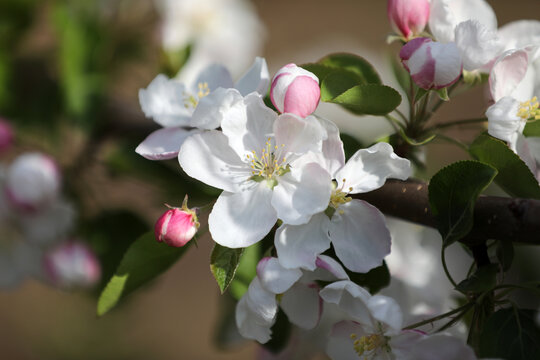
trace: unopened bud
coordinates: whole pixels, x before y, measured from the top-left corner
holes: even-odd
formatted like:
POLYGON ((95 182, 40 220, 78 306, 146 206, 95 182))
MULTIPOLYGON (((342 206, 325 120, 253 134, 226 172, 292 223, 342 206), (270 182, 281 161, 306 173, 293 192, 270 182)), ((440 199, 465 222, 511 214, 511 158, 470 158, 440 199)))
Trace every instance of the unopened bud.
POLYGON ((19 156, 9 168, 7 173, 6 190, 7 197, 14 206, 19 209, 33 211, 49 203, 57 198, 60 189, 61 177, 57 166, 54 160, 48 156, 38 153, 30 153, 19 156))
POLYGON ((400 52, 400 57, 403 64, 411 76, 416 85, 426 90, 435 89, 435 90, 447 87, 459 80, 463 69, 461 56, 459 51, 454 43, 444 43, 435 42, 428 38, 415 38, 404 45, 400 52))
POLYGON ((392 27, 396 32, 408 40, 414 36, 420 34, 424 29, 428 21, 430 12, 430 5, 428 0, 388 0, 387 10, 387 14, 392 27))
POLYGON ((319 80, 314 74, 291 63, 281 68, 275 75, 272 81, 270 93, 271 100, 276 109, 281 113, 292 113, 304 118, 313 113, 317 107, 320 99, 320 95, 319 80))
POLYGON ((54 285, 65 288, 86 287, 90 287, 99 281, 101 273, 100 263, 94 253, 90 250, 86 244, 76 241, 70 241, 61 244, 45 255, 44 262, 45 272, 49 279, 54 285))
POLYGON ((11 126, 7 121, 0 119, 0 153, 10 148, 13 143, 14 135, 13 130, 11 126))
POLYGON ((155 236, 157 241, 164 242, 170 246, 177 247, 182 247, 194 237, 200 225, 197 218, 196 210, 187 208, 187 195, 181 208, 171 208, 164 213, 157 221, 155 225, 155 236))

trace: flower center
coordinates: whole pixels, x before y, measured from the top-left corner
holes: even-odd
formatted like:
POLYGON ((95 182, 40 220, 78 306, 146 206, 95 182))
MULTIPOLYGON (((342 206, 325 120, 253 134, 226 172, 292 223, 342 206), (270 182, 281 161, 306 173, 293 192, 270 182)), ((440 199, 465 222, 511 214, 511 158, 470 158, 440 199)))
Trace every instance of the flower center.
POLYGON ((377 354, 381 351, 390 351, 388 344, 388 338, 380 334, 372 334, 364 336, 358 338, 356 334, 352 333, 350 337, 353 341, 353 347, 358 356, 364 360, 374 359, 377 354))
MULTIPOLYGON (((343 185, 339 189, 334 181, 333 186, 334 188, 331 195, 328 207, 325 212, 330 219, 338 209, 340 205, 346 204, 352 200, 352 198, 348 196, 349 192, 353 190, 352 187, 348 187, 348 191, 344 191, 344 185, 343 185)), ((339 214, 343 214, 343 210, 339 210, 339 214)), ((341 184, 345 184, 346 179, 345 178, 341 184)))
POLYGON ((290 167, 287 163, 285 157, 282 157, 282 150, 284 147, 283 143, 280 148, 276 145, 272 146, 271 139, 269 137, 263 149, 262 148, 260 158, 254 150, 252 154, 246 156, 252 170, 252 177, 249 179, 259 182, 265 180, 269 181, 269 186, 273 188, 277 183, 276 178, 290 171, 290 167))
POLYGON ((185 98, 184 101, 184 106, 187 108, 195 108, 200 100, 202 98, 206 96, 210 93, 210 90, 207 82, 199 82, 198 85, 198 90, 196 95, 195 96, 191 94, 184 93, 185 98))
POLYGON ((536 96, 531 99, 531 100, 521 103, 518 112, 517 116, 521 117, 525 121, 533 121, 540 120, 540 111, 539 107, 540 105, 536 96))

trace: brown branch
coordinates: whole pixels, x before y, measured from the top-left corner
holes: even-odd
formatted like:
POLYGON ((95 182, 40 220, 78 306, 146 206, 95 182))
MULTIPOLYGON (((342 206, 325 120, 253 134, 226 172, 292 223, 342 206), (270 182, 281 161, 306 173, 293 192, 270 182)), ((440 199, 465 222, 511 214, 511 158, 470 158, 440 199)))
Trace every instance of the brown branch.
MULTIPOLYGON (((509 240, 520 243, 540 244, 540 200, 511 198, 490 196, 480 196, 476 203, 474 213, 474 226, 470 233, 461 241, 468 244, 483 242, 488 239, 501 240, 509 240)), ((423 225, 436 228, 436 221, 429 207, 428 194, 428 187, 426 183, 415 180, 402 181, 396 180, 388 180, 384 186, 372 192, 353 195, 354 198, 365 200, 379 209, 386 214, 423 225)))

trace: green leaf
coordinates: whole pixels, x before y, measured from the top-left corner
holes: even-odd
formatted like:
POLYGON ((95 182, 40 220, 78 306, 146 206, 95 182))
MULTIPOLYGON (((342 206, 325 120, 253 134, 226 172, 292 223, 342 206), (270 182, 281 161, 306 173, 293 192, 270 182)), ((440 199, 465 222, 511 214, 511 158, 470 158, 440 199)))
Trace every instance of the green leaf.
POLYGON ((348 71, 344 70, 335 70, 328 74, 321 82, 321 101, 328 102, 332 102, 332 100, 342 94, 346 91, 358 85, 362 84, 362 79, 354 74, 348 71))
POLYGON ((489 264, 489 265, 480 267, 468 278, 462 281, 457 285, 456 289, 464 294, 473 293, 481 293, 492 290, 496 285, 496 276, 498 272, 498 266, 495 264, 489 264))
POLYGON ((429 91, 421 88, 417 88, 415 95, 414 102, 417 103, 424 97, 428 94, 429 91))
POLYGON ((326 100, 326 101, 344 106, 345 108, 358 115, 386 115, 395 109, 401 102, 401 96, 397 91, 390 87, 382 85, 370 84, 353 86, 341 94, 331 99, 326 100))
POLYGON ((129 247, 136 239, 147 231, 150 226, 144 220, 135 214, 125 210, 115 210, 101 213, 100 215, 83 224, 81 231, 84 237, 95 252, 99 259, 101 267, 101 281, 98 287, 99 291, 103 290, 108 281, 114 274, 122 258, 129 247))
POLYGON ((391 278, 389 270, 385 262, 383 260, 383 265, 375 268, 366 273, 357 273, 346 270, 349 276, 351 281, 363 287, 368 289, 370 293, 375 294, 383 288, 387 287, 390 283, 391 278))
POLYGON ((236 273, 229 287, 229 291, 234 298, 238 300, 244 295, 253 279, 256 275, 256 268, 261 256, 260 242, 246 248, 245 248, 240 260, 236 273))
POLYGON ((475 203, 477 198, 484 189, 492 182, 498 171, 489 165, 474 161, 461 161, 452 164, 442 169, 436 174, 431 179, 428 190, 431 209, 438 223, 438 229, 442 236, 443 240, 443 245, 447 246, 467 235, 473 225, 473 212, 475 203))
POLYGON ((335 68, 324 65, 317 63, 308 63, 299 65, 302 68, 306 70, 311 72, 318 77, 320 83, 325 79, 327 75, 337 70, 335 68))
POLYGON ((531 122, 527 123, 524 129, 523 134, 524 136, 529 137, 533 136, 536 137, 540 137, 540 121, 533 121, 535 122, 531 122))
POLYGON ((336 53, 325 56, 317 62, 328 67, 350 71, 360 77, 362 83, 378 84, 382 84, 380 77, 373 66, 368 61, 361 57, 350 53, 336 53))
POLYGON ((441 100, 445 101, 449 101, 450 99, 449 97, 447 88, 441 88, 443 89, 435 90, 435 91, 441 100))
POLYGON ((409 96, 410 91, 411 81, 410 75, 404 67, 400 60, 395 56, 391 56, 390 61, 392 68, 393 73, 395 78, 399 84, 402 90, 409 96))
POLYGON ((235 276, 236 271, 239 265, 240 259, 244 250, 243 248, 235 249, 224 247, 216 243, 211 254, 210 265, 211 271, 217 282, 222 294, 223 294, 228 287, 235 276))
POLYGON ((481 134, 470 146, 469 151, 472 156, 482 162, 493 166, 498 172, 495 182, 506 192, 512 196, 516 197, 540 199, 540 186, 532 173, 525 163, 503 142, 486 134, 481 134))
POLYGON ((499 358, 507 360, 533 360, 540 359, 540 327, 535 324, 535 317, 538 313, 534 310, 509 308, 499 310, 489 317, 484 327, 480 337, 479 357, 486 358, 499 358))
POLYGON ((153 232, 148 232, 137 239, 129 248, 125 254, 118 268, 102 293, 98 301, 97 310, 98 316, 102 316, 116 306, 120 300, 138 288, 146 284, 160 275, 173 265, 185 252, 191 242, 181 248, 170 247, 163 243, 160 243, 155 240, 153 232))

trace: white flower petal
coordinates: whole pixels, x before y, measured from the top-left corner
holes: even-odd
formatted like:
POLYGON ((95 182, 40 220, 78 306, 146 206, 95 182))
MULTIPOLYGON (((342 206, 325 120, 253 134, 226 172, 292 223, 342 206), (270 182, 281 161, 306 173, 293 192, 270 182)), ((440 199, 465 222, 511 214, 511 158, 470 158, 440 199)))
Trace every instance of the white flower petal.
POLYGON ((327 133, 327 137, 322 144, 322 152, 324 159, 324 163, 319 164, 333 176, 345 163, 345 155, 342 141, 341 140, 338 127, 332 121, 322 118, 318 118, 325 129, 327 133))
POLYGON ((426 335, 418 331, 414 330, 404 330, 396 335, 391 337, 388 343, 392 351, 396 358, 402 360, 415 360, 415 358, 411 357, 414 348, 417 342, 426 337, 426 335))
POLYGON ((278 307, 276 299, 275 294, 268 291, 262 287, 262 285, 257 277, 255 277, 250 284, 246 293, 247 300, 247 304, 249 307, 258 317, 266 322, 272 322, 275 318, 277 314, 278 307))
POLYGON ((215 90, 220 87, 225 88, 233 88, 233 81, 231 75, 226 67, 220 64, 211 64, 201 71, 191 89, 194 94, 198 94, 197 93, 199 89, 199 84, 207 84, 208 88, 211 92, 215 90))
POLYGON ((396 178, 401 180, 405 180, 410 176, 412 172, 409 160, 397 156, 389 144, 382 142, 374 145, 369 148, 358 150, 349 160, 342 169, 337 172, 335 177, 338 183, 338 187, 344 186, 345 191, 352 193, 361 193, 374 190, 382 186, 385 182, 387 178, 396 178))
POLYGON ((243 162, 229 145, 227 141, 227 137, 220 132, 216 131, 210 131, 197 134, 195 134, 187 138, 182 146, 178 155, 180 165, 186 174, 211 186, 231 192, 235 192, 239 190, 239 184, 246 180, 251 176, 251 172, 247 164, 243 162))
POLYGON ((519 108, 519 102, 513 98, 509 97, 503 97, 498 101, 487 109, 486 114, 488 121, 488 133, 497 138, 508 142, 513 151, 516 151, 517 136, 522 133, 525 124, 520 117, 517 116, 519 108))
POLYGON ((191 116, 191 110, 187 108, 184 103, 184 98, 185 88, 183 84, 175 80, 168 79, 165 75, 160 74, 150 83, 146 89, 139 89, 139 101, 142 109, 146 116, 154 119, 154 121, 164 127, 185 126, 189 124, 189 120, 191 116))
POLYGON ((519 20, 513 22, 507 23, 498 30, 498 35, 505 47, 505 50, 522 48, 531 45, 540 45, 540 21, 536 20, 519 20))
POLYGON ((540 137, 527 137, 527 142, 532 155, 535 159, 537 163, 540 163, 540 137))
POLYGON ((244 96, 245 96, 252 92, 256 92, 260 95, 265 96, 268 91, 268 88, 270 84, 270 77, 266 61, 265 59, 260 57, 256 57, 255 61, 248 71, 236 82, 235 87, 244 96))
POLYGON ((235 314, 236 322, 239 332, 243 337, 256 340, 262 343, 269 341, 271 336, 271 327, 273 326, 277 312, 277 303, 275 299, 275 295, 263 289, 256 277, 250 284, 247 292, 240 300, 237 305, 235 314))
POLYGON ((428 336, 416 342, 414 348, 412 348, 410 359, 421 360, 430 360, 434 359, 443 360, 453 360, 457 359, 464 360, 475 360, 477 359, 472 349, 460 339, 449 335, 441 334, 437 334, 435 335, 428 336))
POLYGON ((243 110, 243 98, 237 90, 233 88, 218 88, 210 93, 210 94, 200 99, 198 104, 193 113, 191 120, 190 126, 202 129, 215 129, 221 126, 222 121, 225 115, 230 116, 234 116, 235 113, 242 114, 243 110))
POLYGON ((261 97, 254 92, 245 97, 243 102, 223 112, 222 127, 223 133, 228 137, 228 141, 231 146, 242 159, 251 154, 254 150, 259 158, 263 149, 266 149, 266 143, 273 133, 273 127, 277 114, 266 106, 261 97))
POLYGON ((279 218, 286 224, 297 225, 307 223, 312 215, 323 211, 327 208, 332 190, 332 184, 330 175, 322 167, 315 163, 311 163, 300 169, 291 168, 291 171, 279 177, 278 184, 274 189, 272 199, 272 204, 276 210, 279 218))
POLYGON ((319 255, 316 261, 317 268, 314 272, 314 279, 318 280, 327 281, 345 280, 349 280, 349 277, 346 272, 340 264, 334 259, 328 256, 324 255, 319 255))
POLYGON ((356 284, 348 280, 344 280, 329 284, 319 292, 320 297, 326 302, 331 304, 335 304, 343 311, 354 320, 368 327, 372 325, 372 321, 369 308, 366 306, 371 296, 368 291, 362 288, 356 284))
POLYGON ((319 286, 315 283, 296 283, 286 292, 283 295, 280 302, 280 306, 288 317, 289 321, 303 329, 312 329, 318 324, 322 311, 322 300, 319 296, 319 286))
POLYGON ((366 335, 361 326, 351 321, 342 321, 334 325, 330 336, 328 340, 326 351, 332 360, 356 360, 361 359, 354 349, 354 339, 351 339, 351 334, 356 334, 357 338, 366 335))
POLYGON ((187 130, 181 127, 169 127, 165 128, 159 129, 150 134, 143 142, 139 144, 135 151, 140 155, 150 160, 162 160, 175 158, 177 156, 181 146, 187 137, 198 132, 197 130, 187 130))
POLYGON ((249 246, 259 241, 268 233, 275 223, 277 219, 277 215, 270 203, 272 191, 263 181, 250 188, 236 193, 223 192, 217 200, 209 216, 208 222, 210 232, 214 241, 223 246, 231 248, 240 248, 249 246))
POLYGON ((385 334, 390 335, 396 334, 401 331, 403 324, 403 316, 400 308, 397 302, 393 299, 389 297, 381 295, 375 295, 368 300, 368 307, 374 319, 385 324, 389 327, 385 332, 385 334))
POLYGON ((284 224, 277 229, 275 236, 275 246, 280 264, 287 268, 302 268, 312 270, 316 269, 317 256, 322 253, 330 247, 330 239, 328 235, 328 227, 330 221, 324 212, 312 216, 309 222, 305 224, 296 226, 284 224))
POLYGON ((496 58, 503 51, 503 46, 495 31, 489 31, 486 27, 475 20, 469 20, 459 24, 455 30, 455 42, 462 55, 464 69, 470 71, 480 69, 496 58))
POLYGON ((363 201, 354 199, 346 204, 341 205, 333 216, 330 225, 330 237, 335 250, 338 257, 347 268, 352 271, 364 273, 382 264, 384 257, 390 253, 391 241, 391 237, 383 215, 377 208, 363 201), (343 214, 339 213, 343 210, 343 214))
POLYGON ((517 50, 509 50, 502 54, 495 62, 490 72, 489 81, 491 96, 495 102, 506 96, 511 96, 513 92, 526 75, 529 61, 529 57, 527 51, 522 49, 517 50))
POLYGON ((319 121, 313 116, 309 116, 303 119, 296 115, 290 113, 280 114, 274 124, 275 143, 279 147, 283 147, 282 151, 283 157, 291 158, 290 154, 303 154, 312 151, 316 152, 321 151, 322 145, 322 141, 326 139, 327 135, 326 131, 319 121))
POLYGON ((277 258, 269 257, 261 259, 257 266, 257 275, 263 288, 275 294, 281 294, 288 290, 293 284, 299 280, 302 275, 302 271, 299 269, 288 269, 281 266, 277 258))
POLYGON ((495 31, 497 28, 497 21, 495 13, 489 4, 484 0, 432 0, 429 21, 429 26, 432 33, 439 42, 450 42, 454 41, 454 29, 461 22, 469 20, 476 20, 483 25, 489 30, 495 31))

